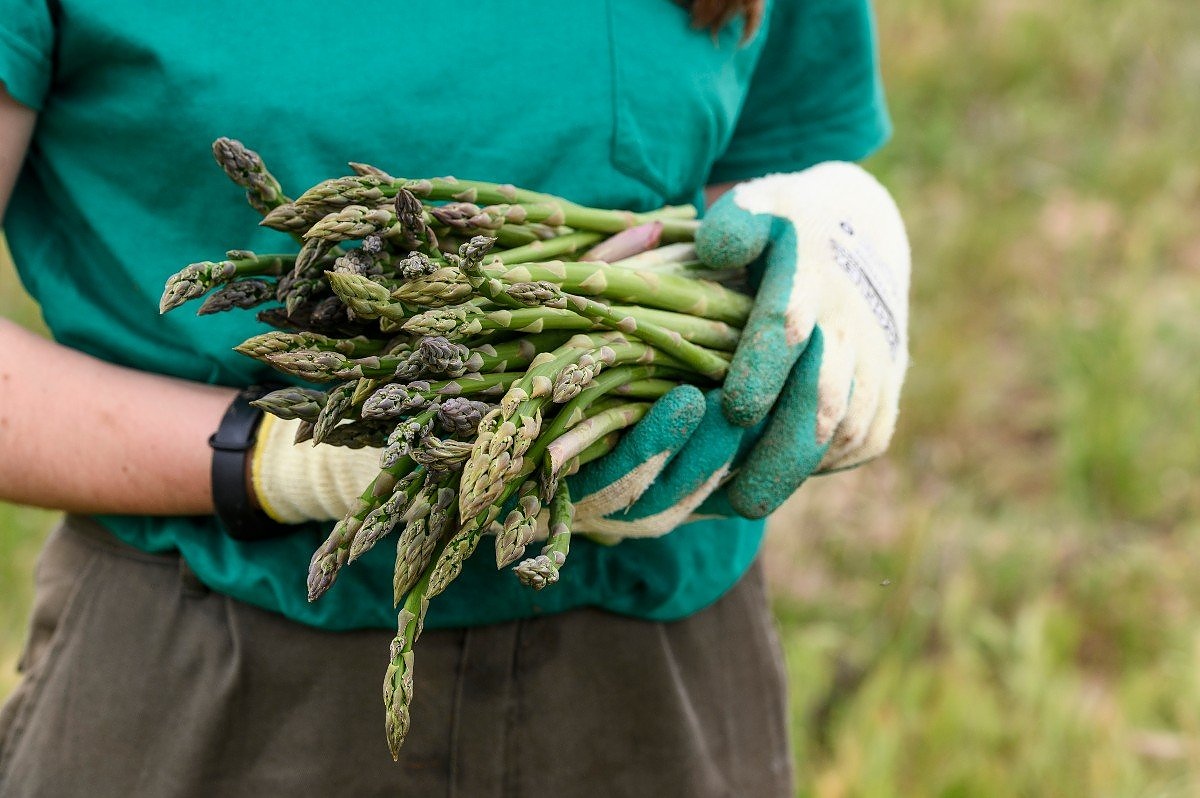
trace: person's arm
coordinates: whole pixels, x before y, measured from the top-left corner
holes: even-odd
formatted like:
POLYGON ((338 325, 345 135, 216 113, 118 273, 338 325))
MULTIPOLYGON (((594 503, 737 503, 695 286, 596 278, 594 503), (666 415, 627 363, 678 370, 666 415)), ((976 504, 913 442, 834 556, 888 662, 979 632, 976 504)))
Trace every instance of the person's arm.
POLYGON ((710 206, 721 196, 736 186, 738 181, 727 182, 712 184, 705 187, 704 192, 706 206, 710 206))
MULTIPOLYGON (((213 512, 210 473, 211 454, 207 441, 235 393, 233 389, 205 385, 119 367, 46 340, 5 319, 0 319, 0 500, 84 513, 155 514, 204 514, 213 512)), ((34 128, 36 113, 14 100, 0 84, 0 219, 4 211, 34 128)))

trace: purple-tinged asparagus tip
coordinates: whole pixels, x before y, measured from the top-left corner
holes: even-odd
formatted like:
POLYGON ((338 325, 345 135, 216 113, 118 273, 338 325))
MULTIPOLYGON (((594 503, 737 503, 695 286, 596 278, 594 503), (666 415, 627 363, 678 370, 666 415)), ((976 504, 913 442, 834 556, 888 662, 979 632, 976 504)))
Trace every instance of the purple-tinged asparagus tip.
POLYGON ((620 232, 596 245, 581 256, 580 261, 604 261, 609 263, 633 256, 657 247, 661 239, 663 228, 662 221, 654 221, 635 226, 620 232))

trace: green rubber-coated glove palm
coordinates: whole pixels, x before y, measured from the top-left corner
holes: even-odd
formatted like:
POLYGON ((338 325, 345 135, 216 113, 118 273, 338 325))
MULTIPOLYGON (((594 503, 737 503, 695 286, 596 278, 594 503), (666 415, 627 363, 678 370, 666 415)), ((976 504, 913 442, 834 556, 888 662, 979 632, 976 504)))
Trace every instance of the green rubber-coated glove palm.
POLYGON ((612 542, 629 537, 654 537, 664 534, 689 520, 697 509, 718 489, 729 472, 744 442, 754 431, 730 424, 721 410, 721 391, 711 391, 706 395, 692 385, 678 386, 656 402, 644 418, 623 436, 615 451, 584 467, 568 481, 576 509, 575 529, 612 542))
POLYGON ((910 266, 909 246, 901 217, 888 192, 873 178, 854 164, 831 161, 794 174, 773 175, 738 185, 713 205, 697 233, 697 255, 716 269, 743 266, 757 260, 763 268, 756 301, 725 380, 722 408, 733 425, 749 427, 767 420, 766 432, 743 462, 728 488, 728 500, 739 515, 763 518, 786 500, 812 472, 853 467, 885 451, 896 421, 899 394, 907 364, 907 300, 910 266))

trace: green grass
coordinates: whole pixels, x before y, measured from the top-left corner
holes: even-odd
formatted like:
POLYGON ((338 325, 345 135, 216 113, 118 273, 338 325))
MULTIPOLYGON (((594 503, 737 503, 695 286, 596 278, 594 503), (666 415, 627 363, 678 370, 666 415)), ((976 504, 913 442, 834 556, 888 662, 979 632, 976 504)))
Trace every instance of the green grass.
POLYGON ((888 459, 858 472, 812 483, 776 518, 770 542, 771 574, 792 681, 796 752, 805 796, 1179 796, 1200 794, 1200 425, 1200 159, 1197 155, 1200 5, 1179 3, 900 0, 876 5, 897 137, 870 165, 895 191, 909 223, 914 252, 913 357, 897 439, 888 459))
MULTIPOLYGON (((791 676, 795 743, 802 796, 1185 796, 1200 794, 1200 373, 1200 162, 1195 142, 1200 121, 1200 5, 1187 2, 1136 4, 1105 0, 894 0, 876 5, 897 138, 870 165, 894 190, 909 224, 914 249, 913 356, 898 435, 889 458, 857 472, 813 481, 775 518, 768 546, 768 565, 791 676)), ((29 568, 50 515, 6 508, 0 514, 0 617, 0 694, 8 686, 28 594, 29 568)), ((14 305, 11 275, 0 277, 0 311, 33 321, 28 307, 14 305)))

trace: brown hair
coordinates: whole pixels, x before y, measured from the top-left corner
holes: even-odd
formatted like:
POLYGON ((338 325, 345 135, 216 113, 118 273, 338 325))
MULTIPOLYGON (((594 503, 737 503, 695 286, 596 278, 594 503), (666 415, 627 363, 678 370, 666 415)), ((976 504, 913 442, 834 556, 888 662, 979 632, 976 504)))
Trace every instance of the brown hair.
POLYGON ((710 29, 715 35, 726 24, 738 15, 745 17, 745 27, 743 35, 743 41, 750 39, 754 34, 763 17, 765 0, 676 0, 689 9, 694 27, 702 29, 710 29))

